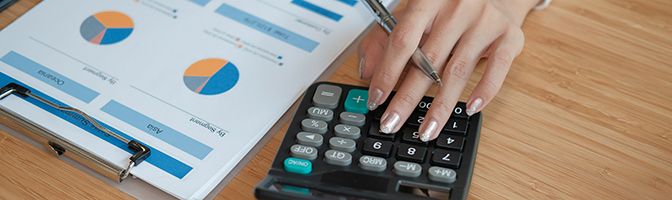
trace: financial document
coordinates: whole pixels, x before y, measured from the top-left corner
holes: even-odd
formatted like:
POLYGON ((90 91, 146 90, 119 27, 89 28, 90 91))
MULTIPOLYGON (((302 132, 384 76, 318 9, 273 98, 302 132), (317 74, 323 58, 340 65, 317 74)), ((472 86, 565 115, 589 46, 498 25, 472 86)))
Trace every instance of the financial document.
MULTIPOLYGON (((362 3, 354 0, 73 0, 63 1, 44 1, 0 32, 0 87, 12 82, 22 83, 60 104, 79 108, 102 122, 104 126, 130 139, 141 141, 151 147, 152 153, 149 158, 131 171, 134 176, 178 198, 185 199, 202 199, 233 169, 312 82, 363 32, 374 19, 362 3)), ((72 114, 51 110, 18 98, 9 98, 0 105, 62 136, 83 148, 120 166, 127 166, 130 154, 126 147, 109 136, 93 130, 91 124, 72 114)))

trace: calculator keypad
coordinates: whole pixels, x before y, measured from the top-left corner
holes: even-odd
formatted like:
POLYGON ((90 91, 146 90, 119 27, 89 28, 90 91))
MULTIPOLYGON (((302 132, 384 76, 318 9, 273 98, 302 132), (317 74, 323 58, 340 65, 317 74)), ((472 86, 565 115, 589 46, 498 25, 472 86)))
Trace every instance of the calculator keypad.
POLYGON ((317 88, 312 98, 312 105, 306 110, 299 112, 305 112, 306 118, 300 121, 301 132, 295 133, 296 144, 292 145, 289 150, 290 157, 286 158, 284 162, 286 171, 299 174, 309 174, 317 169, 309 169, 316 162, 322 162, 335 167, 356 167, 371 174, 391 170, 395 176, 403 177, 416 178, 424 174, 428 180, 445 183, 454 183, 458 177, 456 171, 460 168, 466 141, 467 132, 469 125, 469 118, 466 114, 466 104, 459 102, 452 111, 451 116, 436 140, 428 142, 421 142, 418 128, 424 121, 424 116, 430 108, 432 99, 427 97, 422 99, 399 133, 393 134, 387 134, 380 132, 380 118, 385 110, 385 104, 369 115, 366 105, 368 91, 359 89, 345 90, 338 86, 327 84, 320 84, 317 88), (344 93, 348 93, 339 105, 344 93))

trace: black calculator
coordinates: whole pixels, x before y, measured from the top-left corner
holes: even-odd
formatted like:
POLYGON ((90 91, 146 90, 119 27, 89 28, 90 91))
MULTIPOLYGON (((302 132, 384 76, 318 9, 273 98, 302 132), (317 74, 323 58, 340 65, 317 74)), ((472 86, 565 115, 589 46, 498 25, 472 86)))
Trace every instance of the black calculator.
POLYGON ((395 134, 385 134, 379 131, 380 117, 386 108, 386 104, 380 106, 374 111, 367 111, 368 88, 327 82, 319 82, 311 86, 305 94, 295 114, 270 170, 266 178, 255 188, 255 195, 258 199, 281 200, 308 199, 383 199, 388 200, 405 199, 448 199, 453 200, 466 199, 474 167, 481 123, 481 112, 471 116, 466 115, 466 105, 460 101, 455 107, 449 120, 436 140, 422 143, 417 132, 432 101, 432 97, 424 97, 401 130, 395 134))

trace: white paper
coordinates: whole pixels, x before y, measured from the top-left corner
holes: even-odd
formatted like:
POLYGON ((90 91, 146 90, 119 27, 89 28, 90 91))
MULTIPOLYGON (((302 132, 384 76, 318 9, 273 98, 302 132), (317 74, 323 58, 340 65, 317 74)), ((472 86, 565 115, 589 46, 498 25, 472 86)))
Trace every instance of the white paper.
MULTIPOLYGON (((183 177, 178 177, 146 161, 133 169, 132 173, 137 177, 179 198, 186 199, 203 199, 262 137, 296 99, 373 20, 360 1, 353 4, 346 0, 226 0, 69 0, 65 1, 44 1, 0 32, 0 67, 1 72, 66 104, 81 109, 110 126, 164 153, 168 156, 191 168, 183 177), (192 65, 206 59, 215 59, 199 67, 218 70, 199 70, 187 72, 192 65), (74 82, 97 94, 88 93, 65 87, 74 82), (32 61, 49 70, 26 69, 26 60, 32 61), (327 9, 327 13, 311 10, 311 6, 327 9), (233 63, 234 69, 230 65, 214 66, 218 63, 233 63), (195 78, 186 83, 185 75, 195 78), (129 123, 128 115, 136 116, 129 123), (143 121, 143 116, 154 121, 143 121)), ((130 154, 62 119, 34 111, 37 107, 16 107, 17 103, 3 103, 6 107, 49 128, 86 149, 121 166, 126 166, 130 154)))

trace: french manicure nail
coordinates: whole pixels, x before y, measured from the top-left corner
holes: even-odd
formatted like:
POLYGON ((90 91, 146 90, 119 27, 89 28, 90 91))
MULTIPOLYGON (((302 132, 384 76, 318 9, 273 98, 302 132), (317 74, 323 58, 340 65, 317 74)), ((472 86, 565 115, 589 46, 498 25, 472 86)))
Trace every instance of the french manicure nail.
POLYGON ((359 71, 360 79, 364 79, 364 78, 363 75, 364 77, 363 71, 365 63, 365 58, 364 56, 360 56, 360 59, 358 69, 359 71))
POLYGON ((385 118, 381 124, 380 129, 381 132, 388 134, 392 133, 392 132, 399 122, 400 121, 400 117, 396 112, 392 112, 390 115, 385 118))
POLYGON ((471 115, 475 114, 480 107, 483 101, 480 97, 471 101, 469 106, 466 111, 467 115, 471 116, 471 115))
POLYGON ((421 134, 420 140, 424 142, 428 142, 430 140, 430 136, 436 131, 438 124, 436 121, 432 120, 431 120, 424 129, 421 134))
POLYGON ((374 89, 373 92, 372 96, 368 99, 368 109, 372 111, 376 109, 378 107, 378 103, 382 97, 383 93, 380 89, 374 89))

